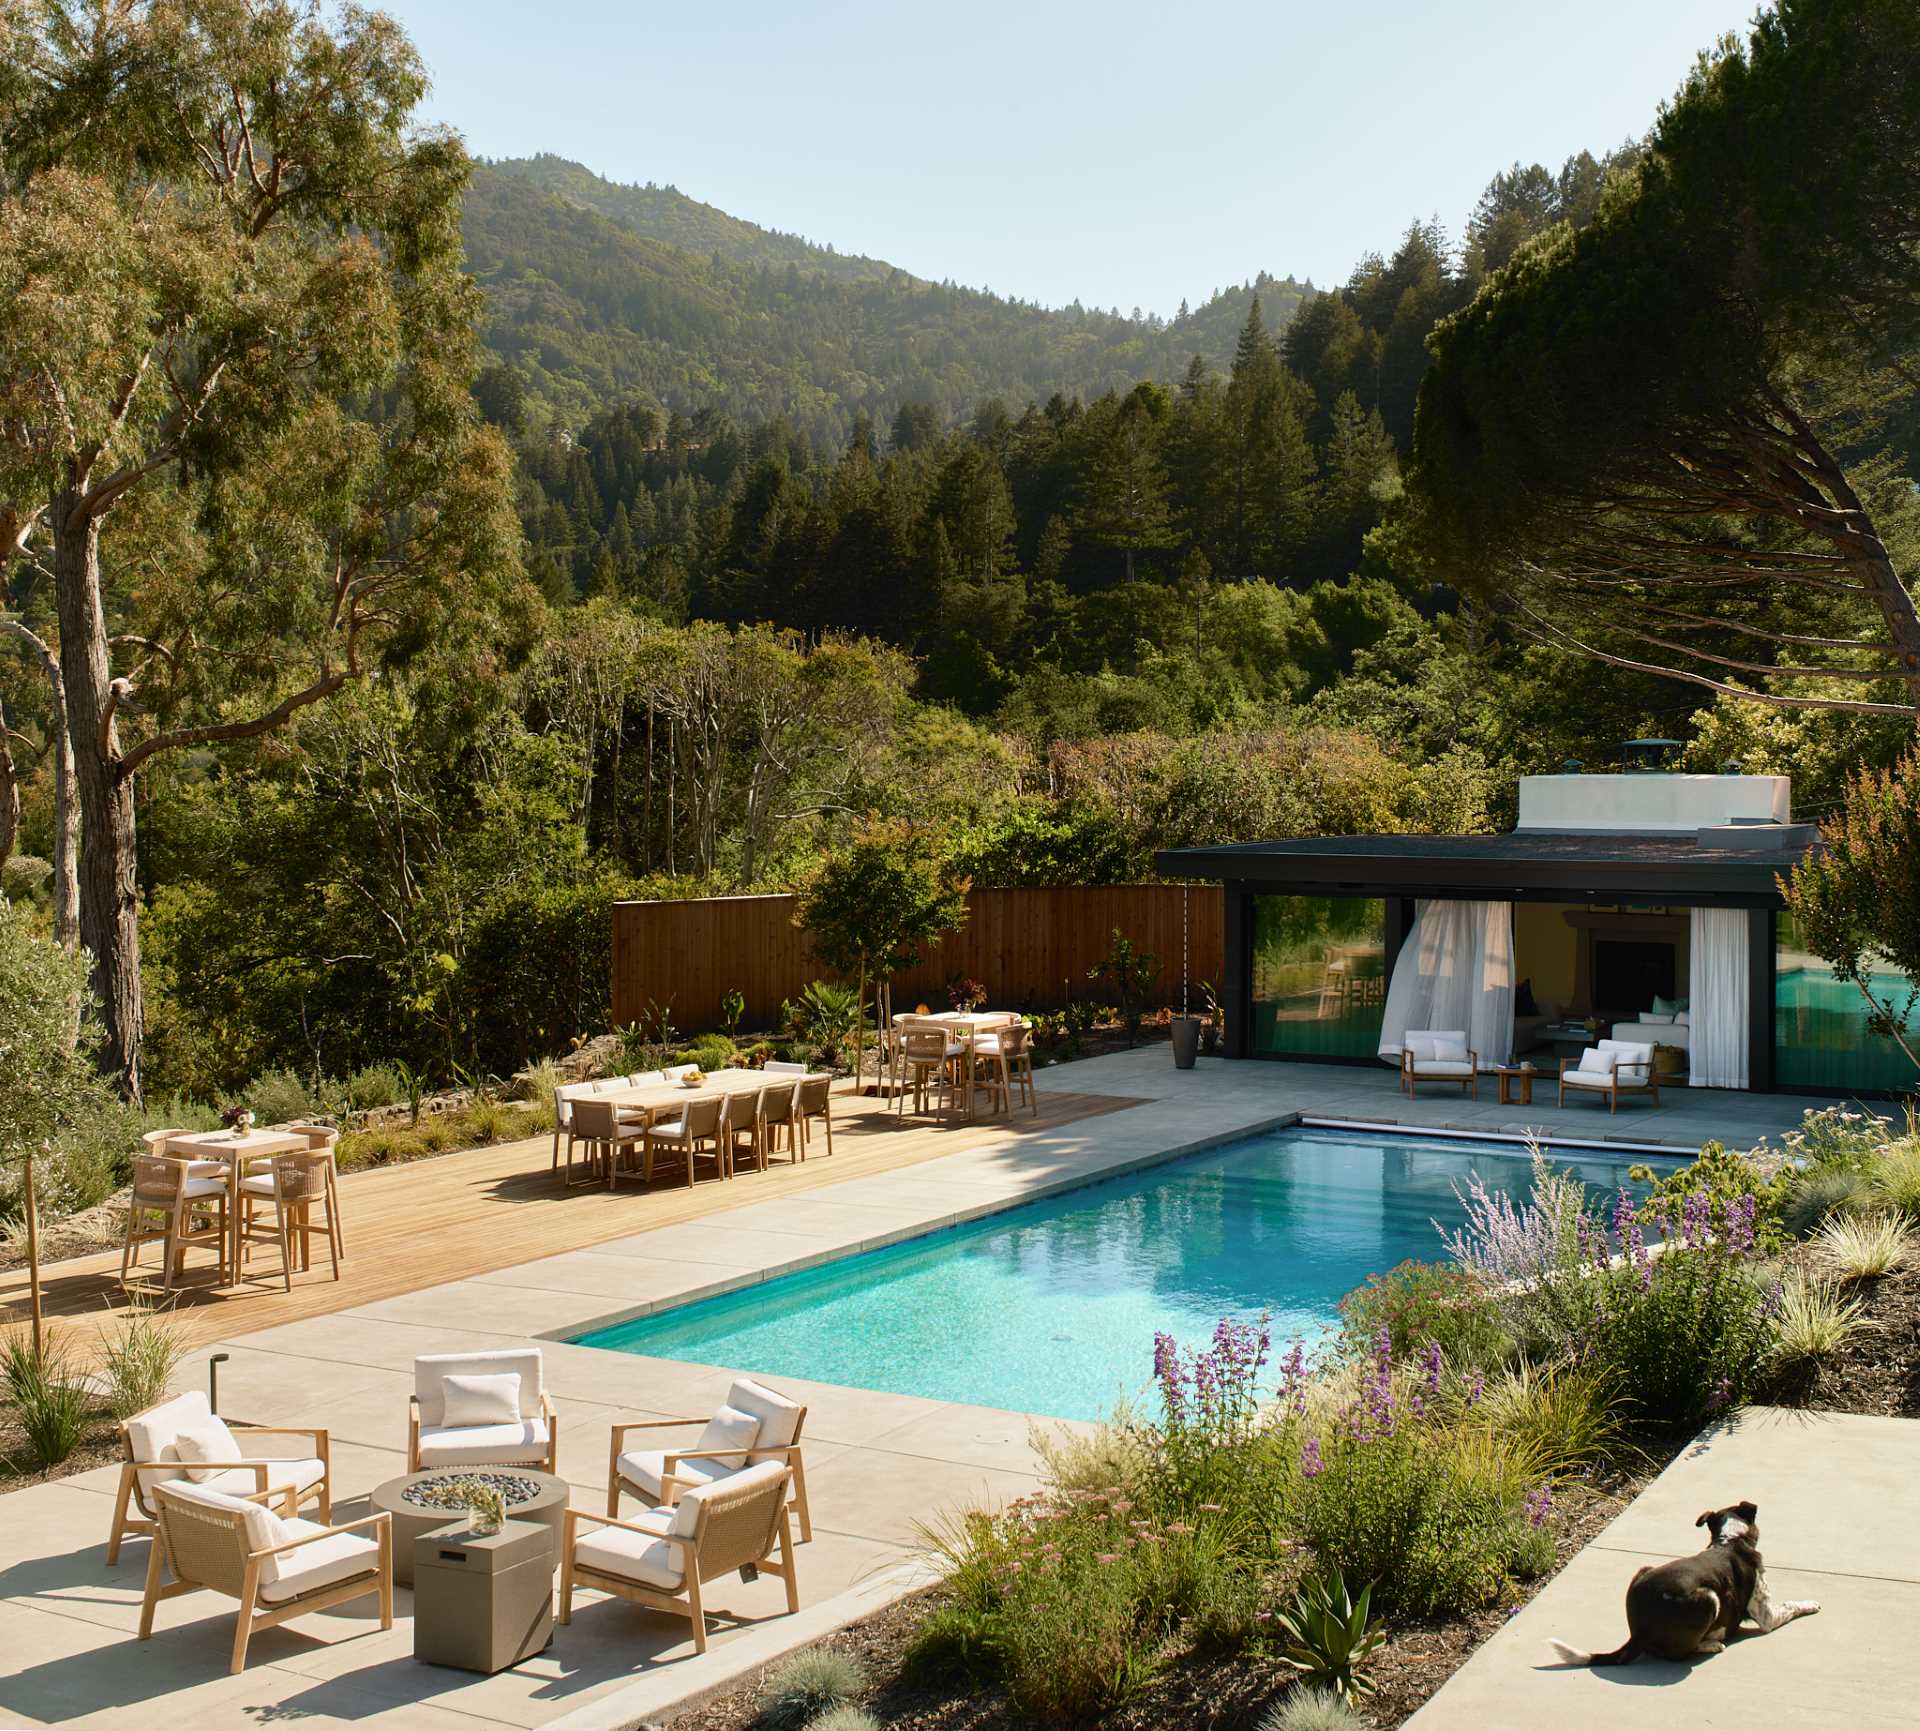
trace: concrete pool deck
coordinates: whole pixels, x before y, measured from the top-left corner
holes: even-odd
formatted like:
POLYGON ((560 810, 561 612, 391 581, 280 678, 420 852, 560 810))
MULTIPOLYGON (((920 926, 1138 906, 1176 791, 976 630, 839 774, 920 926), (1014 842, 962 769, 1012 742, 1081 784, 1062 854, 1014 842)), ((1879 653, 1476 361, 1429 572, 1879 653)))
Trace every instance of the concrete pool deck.
MULTIPOLYGON (((541 1339, 561 1421, 560 1462, 584 1509, 604 1506, 607 1428, 615 1418, 709 1413, 725 1394, 731 1371, 569 1345, 554 1337, 917 1233, 1305 1115, 1485 1132, 1537 1127, 1551 1135, 1690 1148, 1713 1136, 1739 1147, 1794 1126, 1807 1103, 1781 1097, 1678 1092, 1613 1117, 1595 1106, 1507 1108, 1436 1093, 1408 1102, 1385 1070, 1211 1061, 1183 1074, 1162 1045, 1040 1072, 1040 1089, 1126 1097, 1136 1105, 1017 1137, 973 1138, 956 1154, 714 1214, 197 1347, 180 1368, 179 1387, 205 1387, 209 1353, 222 1350, 221 1409, 242 1422, 325 1424, 331 1431, 339 1518, 353 1518, 371 1487, 403 1470, 405 1412, 414 1355, 541 1339)), ((11 1493, 0 1504, 0 1724, 191 1726, 203 1731, 297 1716, 316 1727, 377 1717, 384 1727, 543 1726, 575 1712, 639 1715, 638 1683, 651 1699, 699 1690, 796 1624, 777 1617, 776 1583, 726 1584, 714 1600, 754 1621, 716 1634, 712 1652, 696 1662, 683 1625, 591 1596, 545 1655, 490 1679, 415 1664, 407 1594, 389 1635, 348 1606, 260 1634, 241 1677, 226 1675, 232 1602, 195 1594, 162 1605, 151 1644, 133 1645, 147 1547, 134 1541, 110 1570, 103 1549, 117 1472, 110 1468, 11 1493)), ((917 1525, 972 1502, 1004 1502, 1037 1486, 1039 1465, 1023 1414, 780 1378, 809 1407, 807 1464, 818 1538, 798 1553, 805 1605, 824 1616, 829 1598, 884 1580, 915 1548, 917 1525)))

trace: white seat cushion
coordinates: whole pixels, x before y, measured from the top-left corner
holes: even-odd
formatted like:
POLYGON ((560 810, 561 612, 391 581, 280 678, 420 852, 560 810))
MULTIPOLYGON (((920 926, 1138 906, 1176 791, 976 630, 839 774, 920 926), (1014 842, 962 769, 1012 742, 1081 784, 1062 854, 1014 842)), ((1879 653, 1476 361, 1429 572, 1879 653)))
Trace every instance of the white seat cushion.
POLYGON ((444 1422, 450 1427, 472 1427, 494 1425, 517 1425, 521 1420, 520 1377, 514 1373, 471 1375, 449 1375, 442 1380, 444 1422))
POLYGON ((654 1123, 645 1132, 655 1140, 662 1141, 676 1141, 685 1140, 687 1135, 687 1120, 683 1113, 681 1117, 654 1123))
POLYGON ((686 1548, 647 1533, 638 1533, 616 1527, 602 1527, 583 1532, 575 1543, 575 1565, 670 1592, 680 1590, 685 1580, 686 1548))
MULTIPOLYGON (((622 1479, 655 1501, 661 1501, 665 1454, 669 1451, 647 1450, 623 1452, 618 1459, 618 1470, 622 1479)), ((680 1490, 733 1476, 739 1469, 738 1462, 693 1458, 679 1459, 672 1472, 680 1490)))
POLYGON ((1614 1077, 1611 1071, 1585 1071, 1577 1068, 1566 1071, 1561 1078, 1565 1086, 1603 1090, 1611 1088, 1614 1084, 1614 1077))
MULTIPOLYGON (((378 1541, 358 1532, 337 1534, 263 1560, 258 1591, 261 1599, 270 1603, 281 1603, 328 1586, 377 1570, 379 1557, 378 1541)), ((302 1519, 278 1519, 279 1543, 305 1538, 327 1531, 322 1525, 302 1519)))
POLYGON ((546 1459, 548 1440, 547 1425, 542 1419, 524 1419, 517 1423, 458 1427, 421 1425, 419 1455, 422 1468, 455 1465, 501 1464, 532 1464, 546 1459))
MULTIPOLYGON (((272 1491, 303 1491, 320 1482, 326 1471, 320 1459, 275 1460, 267 1470, 267 1488, 272 1491)), ((216 1490, 235 1497, 251 1496, 256 1490, 256 1476, 252 1468, 230 1468, 203 1478, 200 1488, 216 1490)))
POLYGON ((228 1193, 228 1183, 225 1177, 196 1177, 188 1174, 183 1183, 184 1194, 190 1199, 212 1198, 228 1193))
POLYGON ((1448 1078, 1467 1078, 1473 1074, 1473 1066, 1465 1060, 1439 1059, 1416 1060, 1415 1072, 1417 1076, 1425 1078, 1441 1077, 1448 1078))
POLYGON ((271 1174, 243 1177, 240 1187, 243 1192, 272 1198, 275 1190, 275 1180, 271 1174))

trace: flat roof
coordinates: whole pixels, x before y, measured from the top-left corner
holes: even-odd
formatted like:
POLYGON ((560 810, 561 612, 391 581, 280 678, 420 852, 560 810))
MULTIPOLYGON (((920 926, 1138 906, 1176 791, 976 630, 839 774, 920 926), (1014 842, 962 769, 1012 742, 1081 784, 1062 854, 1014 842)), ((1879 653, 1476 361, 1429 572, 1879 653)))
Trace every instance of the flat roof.
POLYGON ((1168 878, 1234 881, 1349 893, 1429 894, 1459 897, 1474 890, 1495 892, 1493 899, 1590 899, 1594 900, 1779 902, 1775 878, 1805 857, 1804 845, 1719 847, 1686 835, 1523 831, 1498 835, 1373 835, 1316 837, 1164 850, 1155 855, 1156 872, 1168 878))

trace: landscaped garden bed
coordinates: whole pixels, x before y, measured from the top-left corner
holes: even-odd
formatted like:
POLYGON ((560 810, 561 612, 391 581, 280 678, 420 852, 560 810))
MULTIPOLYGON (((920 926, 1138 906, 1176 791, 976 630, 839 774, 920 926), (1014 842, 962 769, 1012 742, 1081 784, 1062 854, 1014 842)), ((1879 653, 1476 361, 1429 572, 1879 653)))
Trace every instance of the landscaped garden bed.
POLYGON ((1199 1354, 1162 1339, 1155 1352, 1156 1412, 1121 1416, 1094 1436, 1048 1443, 1044 1490, 1006 1509, 952 1517, 928 1536, 945 1572, 939 1584, 830 1638, 855 1669, 805 1656, 682 1719, 694 1731, 741 1731, 750 1724, 956 1728, 1045 1724, 1255 1726, 1277 1731, 1399 1725, 1707 1424, 1751 1401, 1796 1402, 1833 1411, 1914 1414, 1920 1395, 1917 1145, 1885 1121, 1833 1110, 1810 1114, 1793 1147, 1802 1165, 1709 1149, 1638 1203, 1623 1194, 1603 1217, 1544 1162, 1526 1206, 1475 1189, 1446 1263, 1405 1265, 1348 1297, 1343 1335, 1318 1361, 1275 1349, 1261 1328, 1228 1320, 1199 1354), (811 1677, 805 1711, 781 1703, 811 1677))

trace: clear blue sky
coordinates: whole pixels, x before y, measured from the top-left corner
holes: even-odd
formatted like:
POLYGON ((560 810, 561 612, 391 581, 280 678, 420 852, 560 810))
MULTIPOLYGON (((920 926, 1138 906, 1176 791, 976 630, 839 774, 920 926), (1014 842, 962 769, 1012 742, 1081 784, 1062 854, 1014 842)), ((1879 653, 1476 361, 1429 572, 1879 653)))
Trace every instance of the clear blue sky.
POLYGON ((488 157, 556 151, 616 180, 666 182, 740 217, 892 261, 913 272, 1058 305, 1071 300, 1164 312, 1262 269, 1337 283, 1367 249, 1387 250, 1411 220, 1437 215, 1455 236, 1490 175, 1517 159, 1555 166, 1582 147, 1599 152, 1645 129, 1700 50, 1753 15, 1753 0, 1388 0, 1357 7, 1334 0, 1196 0, 1170 5, 1124 0, 979 0, 937 7, 922 0, 710 0, 664 5, 652 0, 387 0, 424 51, 436 80, 429 111, 488 157))

